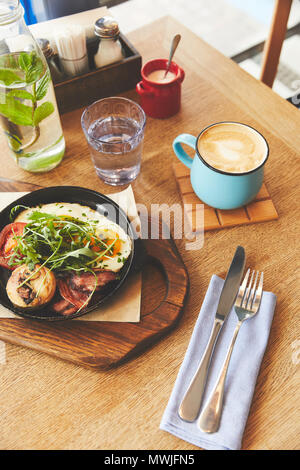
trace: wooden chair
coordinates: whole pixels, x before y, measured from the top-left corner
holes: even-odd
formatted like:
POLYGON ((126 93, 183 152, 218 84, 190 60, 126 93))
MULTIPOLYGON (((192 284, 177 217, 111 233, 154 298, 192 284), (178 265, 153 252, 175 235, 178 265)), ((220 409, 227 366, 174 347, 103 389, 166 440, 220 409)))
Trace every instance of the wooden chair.
POLYGON ((292 3, 292 0, 276 0, 272 21, 269 35, 264 47, 262 69, 260 79, 267 85, 272 88, 276 75, 283 43, 286 33, 288 20, 292 3))

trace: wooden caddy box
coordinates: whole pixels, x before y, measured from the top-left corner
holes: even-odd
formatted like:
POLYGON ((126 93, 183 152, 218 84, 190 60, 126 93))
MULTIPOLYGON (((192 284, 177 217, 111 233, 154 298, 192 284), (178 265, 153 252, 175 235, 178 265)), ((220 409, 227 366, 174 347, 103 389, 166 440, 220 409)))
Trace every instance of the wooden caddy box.
POLYGON ((86 106, 99 99, 110 96, 114 96, 125 91, 135 88, 136 84, 140 79, 140 75, 142 59, 139 53, 127 39, 124 35, 120 34, 119 39, 122 45, 125 55, 124 59, 117 62, 95 70, 94 61, 94 56, 98 50, 99 38, 96 38, 87 42, 88 55, 90 72, 74 77, 68 78, 54 84, 55 93, 58 107, 60 113, 65 113, 86 106))

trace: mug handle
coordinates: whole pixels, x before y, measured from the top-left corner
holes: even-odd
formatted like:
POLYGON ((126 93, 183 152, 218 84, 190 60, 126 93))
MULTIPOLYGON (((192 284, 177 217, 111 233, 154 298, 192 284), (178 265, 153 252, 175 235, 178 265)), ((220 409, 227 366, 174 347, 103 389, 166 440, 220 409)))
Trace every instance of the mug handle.
POLYGON ((181 162, 185 164, 188 168, 192 167, 193 160, 183 149, 181 143, 185 144, 189 146, 195 150, 196 144, 196 137, 193 136, 189 134, 181 134, 175 138, 173 142, 173 149, 176 155, 181 162))
POLYGON ((136 90, 139 95, 155 96, 153 92, 149 90, 144 88, 142 80, 136 84, 136 90))

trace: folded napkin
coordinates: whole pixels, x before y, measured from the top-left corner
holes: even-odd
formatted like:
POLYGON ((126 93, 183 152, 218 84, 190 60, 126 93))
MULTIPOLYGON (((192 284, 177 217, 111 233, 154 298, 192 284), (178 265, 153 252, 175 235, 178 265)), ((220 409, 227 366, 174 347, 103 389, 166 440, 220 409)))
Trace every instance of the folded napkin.
MULTIPOLYGON (((263 292, 260 309, 254 317, 245 321, 240 330, 233 351, 227 374, 224 395, 222 418, 218 432, 211 434, 203 433, 197 426, 197 420, 191 423, 181 420, 178 414, 178 408, 194 374, 208 342, 213 325, 216 310, 224 281, 213 274, 184 359, 180 369, 171 395, 161 421, 160 428, 192 444, 208 450, 240 450, 244 430, 246 423, 259 370, 268 340, 276 302, 276 296, 269 292, 263 292)), ((202 404, 201 410, 216 383, 217 379, 225 358, 237 321, 237 317, 233 307, 222 328, 217 341, 210 366, 206 388, 202 404)))

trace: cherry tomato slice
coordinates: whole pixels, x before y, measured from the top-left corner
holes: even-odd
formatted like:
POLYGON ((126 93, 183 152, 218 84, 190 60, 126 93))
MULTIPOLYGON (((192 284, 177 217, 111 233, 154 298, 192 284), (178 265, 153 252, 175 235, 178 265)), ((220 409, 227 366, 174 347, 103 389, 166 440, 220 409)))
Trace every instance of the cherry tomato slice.
POLYGON ((21 236, 27 223, 20 222, 17 222, 6 225, 0 233, 0 266, 13 270, 18 266, 10 266, 8 263, 12 255, 17 244, 17 239, 16 241, 15 236, 21 236))

